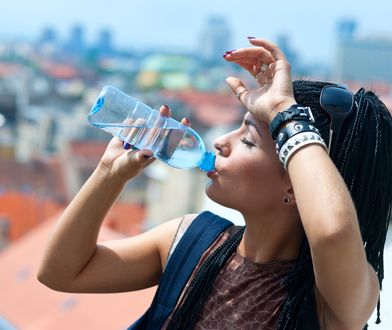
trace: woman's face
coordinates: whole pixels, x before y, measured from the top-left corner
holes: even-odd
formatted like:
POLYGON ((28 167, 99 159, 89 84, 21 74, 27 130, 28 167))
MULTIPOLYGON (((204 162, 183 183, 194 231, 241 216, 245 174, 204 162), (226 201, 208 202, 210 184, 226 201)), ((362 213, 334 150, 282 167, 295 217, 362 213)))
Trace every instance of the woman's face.
POLYGON ((276 208, 281 206, 284 198, 287 194, 288 176, 282 168, 275 150, 275 144, 269 132, 266 124, 258 121, 248 112, 244 117, 243 123, 239 128, 217 139, 214 145, 217 151, 216 160, 216 171, 208 174, 211 179, 206 186, 206 192, 209 198, 222 205, 236 209, 245 214, 273 212, 276 208))

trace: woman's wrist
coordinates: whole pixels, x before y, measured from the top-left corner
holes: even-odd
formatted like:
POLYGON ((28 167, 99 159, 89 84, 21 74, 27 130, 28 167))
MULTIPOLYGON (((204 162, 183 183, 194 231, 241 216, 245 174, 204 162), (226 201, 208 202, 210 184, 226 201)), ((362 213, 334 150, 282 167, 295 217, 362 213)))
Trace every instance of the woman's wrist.
POLYGON ((283 111, 291 107, 292 105, 297 104, 296 100, 293 98, 288 98, 288 99, 280 103, 276 106, 273 109, 269 114, 269 118, 268 116, 269 121, 268 123, 269 125, 278 113, 283 111))
POLYGON ((107 181, 109 185, 118 186, 124 186, 128 180, 127 178, 123 178, 122 176, 114 174, 113 173, 112 169, 104 163, 100 162, 96 168, 93 174, 98 180, 103 181, 107 181))

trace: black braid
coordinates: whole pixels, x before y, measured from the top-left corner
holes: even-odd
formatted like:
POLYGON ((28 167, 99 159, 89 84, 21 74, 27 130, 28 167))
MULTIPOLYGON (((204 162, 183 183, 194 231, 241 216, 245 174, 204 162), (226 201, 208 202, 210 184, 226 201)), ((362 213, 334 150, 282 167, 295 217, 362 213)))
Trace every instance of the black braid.
POLYGON ((193 278, 188 289, 182 298, 168 325, 168 330, 192 329, 197 321, 205 301, 209 294, 213 286, 214 281, 220 270, 226 263, 236 250, 243 235, 245 227, 243 227, 233 235, 230 237, 208 256, 196 273, 193 278))
MULTIPOLYGON (((330 155, 346 183, 355 204, 362 236, 368 261, 376 271, 381 288, 384 276, 383 253, 388 226, 391 213, 392 191, 391 179, 392 157, 392 119, 391 115, 385 106, 374 93, 360 89, 354 97, 358 107, 350 117, 345 121, 338 141, 335 141, 330 155)), ((319 103, 319 96, 322 88, 330 83, 309 81, 294 81, 294 91, 297 102, 311 107, 316 120, 316 125, 325 141, 328 142, 330 117, 321 107, 319 103)), ((288 295, 283 307, 278 329, 294 329, 295 319, 309 307, 305 303, 298 309, 292 308, 293 300, 298 304, 298 300, 309 301, 310 295, 314 293, 301 288, 295 289, 290 288, 288 295)), ((314 282, 314 277, 301 270, 306 270, 312 273, 310 253, 306 244, 302 247, 298 264, 305 263, 309 266, 300 265, 294 272, 298 273, 296 280, 304 285, 309 277, 314 282), (303 256, 309 253, 309 257, 303 256)), ((378 301, 376 323, 380 323, 380 301, 378 301)))
POLYGON ((284 283, 288 288, 288 293, 282 308, 278 322, 278 330, 287 330, 296 329, 297 318, 307 310, 311 308, 311 300, 310 298, 313 293, 314 278, 310 253, 309 246, 307 239, 304 239, 295 268, 287 277, 284 281, 284 283))

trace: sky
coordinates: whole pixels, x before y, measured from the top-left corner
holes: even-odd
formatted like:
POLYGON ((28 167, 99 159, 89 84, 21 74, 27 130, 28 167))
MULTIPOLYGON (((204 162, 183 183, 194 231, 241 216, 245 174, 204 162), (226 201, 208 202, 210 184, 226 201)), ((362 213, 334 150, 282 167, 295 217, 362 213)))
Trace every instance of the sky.
POLYGON ((389 20, 392 9, 392 0, 331 0, 327 1, 307 0, 272 0, 268 1, 260 0, 199 0, 195 1, 175 0, 138 0, 94 0, 0 0, 3 5, 0 11, 0 38, 13 39, 37 39, 44 27, 52 26, 58 31, 60 38, 67 38, 72 24, 84 24, 86 31, 86 39, 92 42, 101 28, 110 28, 113 32, 116 45, 132 49, 160 46, 196 51, 203 44, 198 44, 199 35, 210 15, 219 15, 225 17, 232 31, 232 50, 248 45, 246 36, 261 37, 274 40, 280 35, 285 34, 289 36, 290 45, 297 51, 303 60, 312 63, 322 62, 328 64, 334 55, 337 22, 343 19, 355 19, 358 23, 358 36, 383 36, 392 37, 392 25, 389 20))

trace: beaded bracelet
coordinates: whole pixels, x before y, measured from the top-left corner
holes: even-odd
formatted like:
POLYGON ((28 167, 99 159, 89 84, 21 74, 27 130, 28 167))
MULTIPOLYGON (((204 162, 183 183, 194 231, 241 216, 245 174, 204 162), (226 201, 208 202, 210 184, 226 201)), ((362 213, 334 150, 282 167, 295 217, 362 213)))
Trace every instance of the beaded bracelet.
POLYGON ((289 138, 286 142, 281 148, 279 152, 279 159, 283 165, 285 170, 287 170, 288 161, 295 152, 301 148, 307 145, 312 144, 320 144, 327 152, 327 147, 324 141, 318 133, 312 132, 301 132, 289 138))

